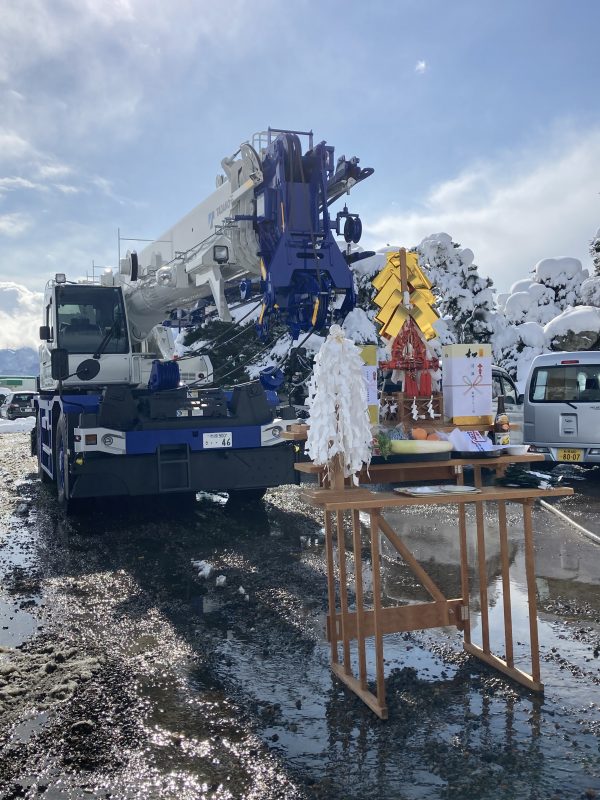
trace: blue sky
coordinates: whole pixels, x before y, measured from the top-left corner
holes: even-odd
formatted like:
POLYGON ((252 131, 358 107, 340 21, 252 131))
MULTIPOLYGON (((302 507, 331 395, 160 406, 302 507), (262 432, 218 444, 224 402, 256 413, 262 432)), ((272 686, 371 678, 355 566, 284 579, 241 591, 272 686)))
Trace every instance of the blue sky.
MULTIPOLYGON (((313 128, 316 137, 336 146, 336 154, 356 155, 376 173, 350 196, 352 210, 360 211, 366 231, 363 244, 374 248, 388 243, 412 246, 425 236, 442 230, 475 252, 475 261, 503 292, 543 257, 572 255, 589 265, 588 243, 600 225, 600 108, 597 100, 600 57, 596 44, 600 7, 596 0, 512 2, 411 0, 357 2, 321 0, 231 2, 131 0, 0 0, 0 281, 15 282, 37 292, 56 270, 80 274, 94 263, 116 265, 118 227, 124 236, 154 238, 212 192, 221 159, 256 131, 268 127, 313 128)), ((8 310, 0 301, 0 328, 8 310)))

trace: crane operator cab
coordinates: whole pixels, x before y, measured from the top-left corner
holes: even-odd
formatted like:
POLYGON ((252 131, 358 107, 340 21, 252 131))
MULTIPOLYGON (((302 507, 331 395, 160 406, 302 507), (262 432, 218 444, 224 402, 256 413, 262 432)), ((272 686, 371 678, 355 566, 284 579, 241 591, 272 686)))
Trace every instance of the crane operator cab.
POLYGON ((45 323, 40 330, 40 388, 44 390, 56 388, 57 381, 52 377, 51 363, 53 350, 63 350, 68 356, 68 374, 63 383, 70 385, 79 385, 86 382, 85 374, 77 376, 77 368, 86 360, 95 359, 99 366, 97 382, 108 383, 128 383, 130 379, 130 342, 121 287, 108 287, 90 284, 68 284, 55 281, 49 282, 45 297, 45 323))

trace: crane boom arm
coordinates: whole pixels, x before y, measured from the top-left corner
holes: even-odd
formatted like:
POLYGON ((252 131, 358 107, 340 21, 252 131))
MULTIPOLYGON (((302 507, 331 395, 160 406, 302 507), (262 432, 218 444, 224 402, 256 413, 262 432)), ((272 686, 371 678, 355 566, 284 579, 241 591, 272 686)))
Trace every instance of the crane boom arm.
POLYGON ((333 236, 333 231, 356 243, 360 237, 360 219, 345 209, 332 222, 328 209, 334 201, 372 173, 372 168, 360 169, 358 157, 347 160, 343 155, 333 167, 334 148, 322 142, 313 147, 312 134, 270 130, 253 138, 258 148, 244 142, 233 156, 221 160, 224 174, 217 177, 217 190, 139 253, 137 275, 130 256, 121 262, 118 279, 124 288, 133 337, 141 342, 169 310, 212 296, 221 319, 230 319, 224 291, 225 283, 251 277, 263 298, 258 332, 265 332, 272 317, 282 318, 294 335, 319 327, 353 309, 355 301, 353 283, 348 263, 333 236), (299 135, 309 135, 309 148, 303 153, 299 135), (341 303, 334 304, 335 295, 343 295, 341 303))

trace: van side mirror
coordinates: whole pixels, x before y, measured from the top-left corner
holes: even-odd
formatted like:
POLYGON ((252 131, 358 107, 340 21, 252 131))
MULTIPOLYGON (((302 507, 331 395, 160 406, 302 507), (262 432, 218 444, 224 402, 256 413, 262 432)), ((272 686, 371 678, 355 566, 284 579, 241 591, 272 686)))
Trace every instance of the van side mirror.
POLYGON ((522 393, 518 395, 517 400, 517 405, 523 405, 524 403, 524 393, 523 395, 522 393))
POLYGON ((69 377, 69 372, 68 351, 64 348, 57 348, 51 351, 51 376, 53 380, 61 381, 69 377))
POLYGON ((51 330, 49 326, 41 326, 39 330, 39 336, 40 340, 50 341, 51 337, 51 330))

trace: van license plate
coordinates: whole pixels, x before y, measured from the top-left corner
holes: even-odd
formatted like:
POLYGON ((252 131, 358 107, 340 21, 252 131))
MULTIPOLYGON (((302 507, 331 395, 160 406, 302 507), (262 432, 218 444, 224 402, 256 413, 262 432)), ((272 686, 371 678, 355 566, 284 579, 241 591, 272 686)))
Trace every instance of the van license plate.
POLYGON ((577 462, 582 460, 583 451, 579 449, 563 448, 559 448, 557 454, 557 460, 561 461, 572 462, 577 462))
POLYGON ((232 448, 232 432, 212 432, 210 433, 203 434, 203 449, 226 448, 232 448))

